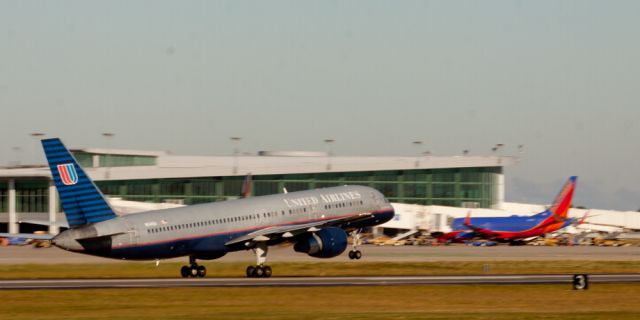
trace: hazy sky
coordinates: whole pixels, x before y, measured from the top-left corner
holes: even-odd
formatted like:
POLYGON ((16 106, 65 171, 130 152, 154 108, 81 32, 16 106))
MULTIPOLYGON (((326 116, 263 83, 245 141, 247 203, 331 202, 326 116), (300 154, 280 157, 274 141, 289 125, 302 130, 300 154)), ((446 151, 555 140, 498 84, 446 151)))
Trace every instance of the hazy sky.
POLYGON ((505 143, 503 154, 517 154, 516 145, 526 145, 520 164, 507 170, 507 200, 549 203, 568 175, 580 175, 575 204, 589 207, 637 210, 640 206, 638 159, 640 155, 640 1, 174 1, 0 1, 0 163, 44 161, 40 149, 28 134, 35 131, 62 138, 71 147, 105 147, 101 132, 115 132, 111 147, 170 150, 182 154, 231 154, 230 136, 242 136, 241 150, 325 150, 323 139, 334 138, 336 155, 413 155, 429 149, 435 155, 458 155, 466 148, 474 155, 488 154, 495 143, 505 143), (425 141, 420 150, 410 143, 415 140, 425 141))

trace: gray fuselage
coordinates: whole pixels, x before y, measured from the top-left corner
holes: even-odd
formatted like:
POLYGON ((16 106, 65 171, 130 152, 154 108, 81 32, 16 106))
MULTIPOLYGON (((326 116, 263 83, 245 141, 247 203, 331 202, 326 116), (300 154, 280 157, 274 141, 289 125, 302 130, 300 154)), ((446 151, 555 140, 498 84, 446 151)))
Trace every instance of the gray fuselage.
POLYGON ((133 214, 65 231, 54 238, 54 244, 68 250, 113 258, 142 260, 168 258, 189 255, 202 259, 213 259, 223 256, 226 252, 247 249, 240 244, 233 246, 224 244, 234 239, 264 228, 302 224, 319 221, 331 221, 336 226, 346 230, 377 225, 390 220, 393 216, 393 209, 381 193, 372 188, 361 186, 342 186, 335 187, 211 203, 133 214))

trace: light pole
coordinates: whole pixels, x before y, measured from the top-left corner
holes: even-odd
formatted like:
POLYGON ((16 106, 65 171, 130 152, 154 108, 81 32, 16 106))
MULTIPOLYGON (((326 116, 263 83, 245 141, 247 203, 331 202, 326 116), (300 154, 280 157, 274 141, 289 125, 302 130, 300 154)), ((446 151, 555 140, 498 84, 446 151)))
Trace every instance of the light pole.
POLYGON ((497 154, 499 150, 505 146, 505 145, 500 143, 498 144, 497 144, 491 149, 494 154, 497 154))
MULTIPOLYGON (((418 154, 415 161, 415 164, 414 164, 416 168, 419 168, 420 164, 420 154, 418 154)), ((422 146, 423 142, 424 141, 413 141, 412 144, 417 147, 418 147, 422 146)))
POLYGON ((331 158, 333 154, 332 149, 332 145, 335 141, 335 139, 325 139, 324 141, 327 146, 327 160, 326 169, 327 171, 331 171, 332 167, 331 158))
POLYGON ((238 145, 239 143, 242 139, 242 137, 233 136, 235 137, 230 137, 233 147, 233 165, 232 174, 234 174, 234 175, 238 173, 238 165, 239 165, 238 161, 239 149, 238 145))
POLYGON ((116 135, 113 133, 105 132, 107 133, 102 133, 102 136, 105 138, 106 142, 106 146, 107 152, 105 155, 105 167, 109 167, 111 165, 109 155, 110 157, 110 152, 109 150, 111 146, 111 139, 116 135))
POLYGON ((102 136, 105 138, 106 142, 106 150, 104 167, 106 167, 105 176, 106 180, 110 178, 110 166, 112 165, 110 160, 110 155, 111 151, 109 150, 111 147, 111 140, 116 135, 113 133, 105 132, 107 133, 102 133, 102 136))

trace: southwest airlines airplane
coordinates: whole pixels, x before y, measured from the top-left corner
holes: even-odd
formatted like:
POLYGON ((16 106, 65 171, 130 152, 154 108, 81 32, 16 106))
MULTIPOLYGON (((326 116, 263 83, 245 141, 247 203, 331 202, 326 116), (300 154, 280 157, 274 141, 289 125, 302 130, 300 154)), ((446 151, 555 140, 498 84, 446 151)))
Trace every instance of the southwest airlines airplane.
POLYGON ((319 258, 330 258, 342 254, 347 247, 347 232, 354 238, 354 244, 349 254, 350 259, 360 259, 362 254, 356 246, 361 228, 382 224, 390 220, 394 214, 393 208, 381 193, 374 189, 362 186, 344 186, 264 196, 145 212, 118 217, 109 205, 100 191, 58 138, 41 140, 68 224, 69 228, 55 236, 45 235, 54 245, 70 251, 109 258, 137 260, 156 260, 185 256, 189 256, 189 264, 181 268, 181 277, 205 277, 206 267, 197 264, 197 260, 217 259, 229 252, 250 249, 256 254, 256 265, 247 267, 246 272, 247 277, 271 277, 272 269, 265 265, 268 247, 284 242, 291 242, 295 251, 319 258))
POLYGON ((507 242, 513 244, 520 244, 524 240, 536 237, 562 229, 574 223, 582 223, 586 217, 579 221, 574 218, 568 218, 567 215, 572 203, 572 199, 576 186, 577 177, 571 176, 568 180, 557 196, 549 209, 532 216, 489 217, 474 218, 473 222, 469 213, 466 218, 460 218, 454 219, 451 227, 453 231, 448 233, 435 232, 431 235, 441 242, 462 242, 478 238, 492 240, 500 242, 507 242))

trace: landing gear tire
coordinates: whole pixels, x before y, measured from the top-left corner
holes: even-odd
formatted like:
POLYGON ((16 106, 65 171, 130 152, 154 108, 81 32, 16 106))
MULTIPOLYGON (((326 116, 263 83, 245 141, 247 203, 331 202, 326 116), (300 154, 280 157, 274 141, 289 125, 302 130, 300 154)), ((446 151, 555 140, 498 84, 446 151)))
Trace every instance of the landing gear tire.
POLYGON ((197 266, 197 277, 202 278, 204 278, 206 275, 206 268, 203 266, 197 266))
POLYGON ((265 272, 264 273, 264 268, 261 266, 256 266, 256 268, 254 270, 254 277, 256 278, 260 278, 264 276, 265 272))
POLYGON ((246 269, 246 275, 249 279, 250 278, 254 277, 255 269, 256 268, 252 266, 248 266, 246 269))
POLYGON ((249 278, 267 278, 271 277, 272 273, 272 270, 270 266, 248 266, 246 270, 246 276, 249 278))
POLYGON ((190 273, 190 268, 187 266, 183 266, 181 269, 181 275, 184 279, 185 278, 189 277, 190 273))
POLYGON ((361 251, 357 250, 351 250, 348 255, 351 260, 357 260, 361 259, 362 255, 361 251))
POLYGON ((264 266, 264 272, 263 277, 267 278, 271 277, 272 273, 272 270, 270 266, 264 266))
POLYGON ((194 256, 189 256, 189 265, 184 266, 180 269, 180 273, 183 278, 204 278, 206 275, 206 268, 203 266, 197 264, 196 259, 194 256))
POLYGON ((196 266, 191 266, 189 269, 189 277, 196 278, 194 277, 198 277, 198 267, 196 266))

